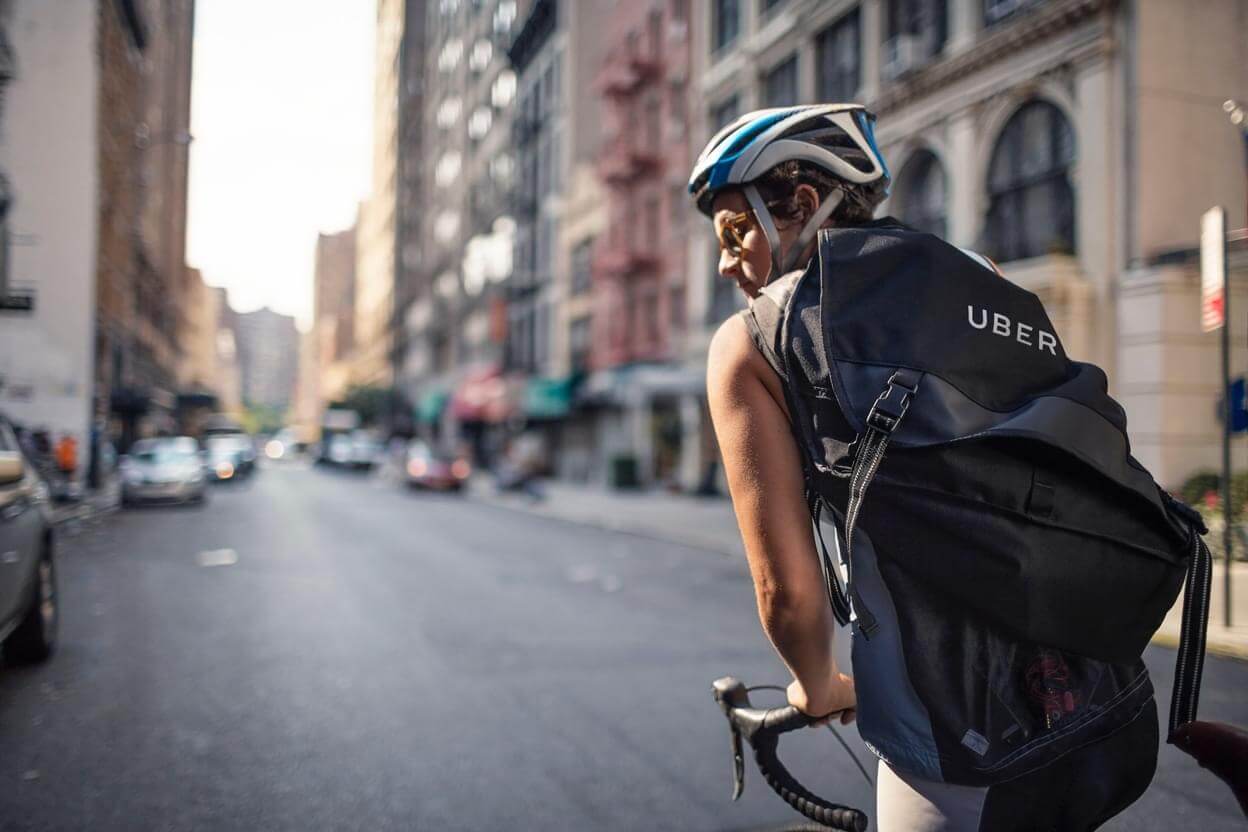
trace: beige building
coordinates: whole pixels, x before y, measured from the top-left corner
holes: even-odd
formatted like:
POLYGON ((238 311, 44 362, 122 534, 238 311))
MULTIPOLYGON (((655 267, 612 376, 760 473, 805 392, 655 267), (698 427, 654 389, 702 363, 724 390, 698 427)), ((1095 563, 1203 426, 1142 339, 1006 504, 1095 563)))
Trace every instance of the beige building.
POLYGON ((111 9, 98 15, 93 3, 0 2, 0 122, 0 310, 0 412, 32 429, 47 429, 54 441, 63 434, 74 437, 80 449, 87 449, 92 421, 92 321, 96 298, 97 200, 99 181, 97 123, 102 69, 97 31, 101 23, 120 28, 121 22, 111 9))
MULTIPOLYGON (((317 375, 315 387, 319 414, 328 404, 344 396, 350 380, 350 364, 355 345, 354 330, 355 311, 356 229, 355 225, 340 232, 318 235, 314 265, 314 308, 311 335, 315 350, 314 359, 311 363, 317 375)), ((307 363, 301 364, 301 378, 307 363)))
MULTIPOLYGON (((709 24, 696 55, 703 64, 700 89, 708 105, 695 147, 736 113, 773 104, 860 100, 879 115, 878 138, 894 178, 891 198, 880 210, 996 258, 1009 278, 1041 296, 1071 356, 1106 368, 1113 393, 1127 410, 1135 455, 1168 487, 1176 487, 1194 470, 1217 467, 1220 452, 1218 335, 1200 332, 1198 247, 1199 215, 1215 203, 1227 206, 1230 228, 1245 226, 1245 173, 1242 140, 1221 109, 1222 100, 1248 93, 1248 61, 1244 61, 1248 0, 959 0, 886 3, 881 0, 784 0, 760 4, 714 1, 702 5, 709 24)), ((708 232, 690 243, 691 327, 702 330, 685 347, 691 363, 703 362, 710 332, 739 302, 714 281, 714 244, 708 232)), ((1243 318, 1248 260, 1242 250, 1232 256, 1232 318, 1243 318)), ((695 443, 686 443, 685 482, 703 463, 695 443)), ((1241 345, 1232 362, 1242 373, 1248 356, 1241 345)))
POLYGON ((378 0, 375 51, 372 189, 359 214, 356 245, 356 281, 354 335, 356 350, 352 363, 352 383, 387 386, 393 381, 392 347, 395 300, 396 189, 399 135, 398 100, 401 71, 400 59, 406 4, 401 0, 378 0))
POLYGON ((218 384, 216 340, 219 316, 219 311, 216 306, 216 294, 204 282, 200 269, 188 268, 186 312, 181 333, 181 362, 178 375, 179 386, 182 390, 215 393, 218 384))

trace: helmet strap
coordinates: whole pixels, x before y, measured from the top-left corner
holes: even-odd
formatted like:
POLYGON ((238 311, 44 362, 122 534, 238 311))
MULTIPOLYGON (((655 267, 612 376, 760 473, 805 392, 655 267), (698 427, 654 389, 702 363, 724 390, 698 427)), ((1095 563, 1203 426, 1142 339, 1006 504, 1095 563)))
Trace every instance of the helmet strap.
POLYGON ((784 267, 780 273, 786 273, 795 267, 797 259, 816 235, 819 229, 827 219, 843 200, 845 196, 844 188, 837 187, 829 193, 822 203, 809 219, 785 258, 784 267))
POLYGON ((780 258, 780 238, 769 209, 754 184, 746 184, 742 190, 764 232, 769 244, 772 262, 771 266, 772 272, 763 282, 765 284, 785 273, 780 258))

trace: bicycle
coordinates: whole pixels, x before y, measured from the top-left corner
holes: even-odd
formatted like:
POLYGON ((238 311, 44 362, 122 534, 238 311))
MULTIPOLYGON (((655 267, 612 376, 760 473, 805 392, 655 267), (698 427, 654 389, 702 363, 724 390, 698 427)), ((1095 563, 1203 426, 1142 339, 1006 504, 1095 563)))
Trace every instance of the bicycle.
MULTIPOLYGON (((812 793, 796 780, 779 760, 778 747, 780 735, 811 726, 815 721, 792 705, 765 709, 752 707, 749 697, 750 691, 764 689, 778 690, 772 685, 749 688, 733 677, 723 677, 712 684, 715 699, 729 721, 732 745, 734 781, 733 800, 739 799, 744 789, 744 759, 742 738, 749 743, 754 752, 755 761, 766 782, 788 805, 819 826, 800 826, 804 830, 836 829, 845 832, 865 832, 868 826, 867 815, 858 809, 833 803, 812 793)), ((834 733, 844 746, 844 741, 834 733)))

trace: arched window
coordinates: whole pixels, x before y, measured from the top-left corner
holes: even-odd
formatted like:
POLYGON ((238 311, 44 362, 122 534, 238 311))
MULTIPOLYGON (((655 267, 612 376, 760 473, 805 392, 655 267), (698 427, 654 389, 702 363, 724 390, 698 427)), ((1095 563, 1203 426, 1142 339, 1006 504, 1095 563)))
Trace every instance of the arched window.
POLYGON ((927 150, 919 150, 910 157, 899 174, 894 198, 899 206, 897 213, 901 221, 917 230, 929 232, 943 238, 947 232, 946 181, 944 169, 935 154, 927 150))
POLYGON ((1074 194, 1069 173, 1076 156, 1074 132, 1065 116, 1052 104, 1036 101, 1021 107, 1005 125, 994 149, 988 176, 989 206, 986 225, 986 248, 991 257, 1003 262, 1056 252, 1073 253, 1075 243, 1074 194))

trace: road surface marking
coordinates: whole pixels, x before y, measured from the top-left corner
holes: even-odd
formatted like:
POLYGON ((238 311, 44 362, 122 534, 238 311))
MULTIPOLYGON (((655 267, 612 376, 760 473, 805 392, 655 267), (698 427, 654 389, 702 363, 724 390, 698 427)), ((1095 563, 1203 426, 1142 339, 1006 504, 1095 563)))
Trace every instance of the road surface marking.
POLYGON ((234 549, 224 548, 226 549, 208 550, 200 552, 197 556, 197 562, 202 567, 214 567, 235 565, 238 561, 238 556, 234 549))

